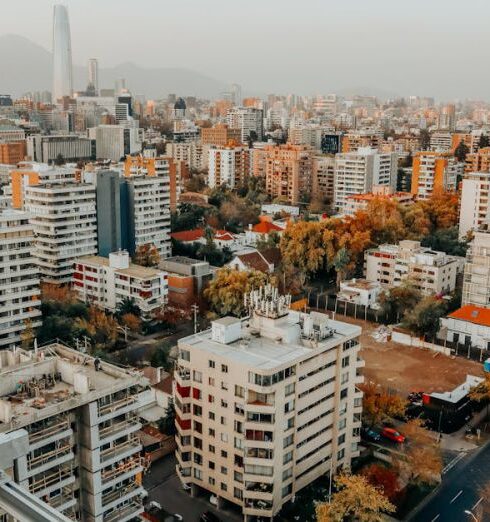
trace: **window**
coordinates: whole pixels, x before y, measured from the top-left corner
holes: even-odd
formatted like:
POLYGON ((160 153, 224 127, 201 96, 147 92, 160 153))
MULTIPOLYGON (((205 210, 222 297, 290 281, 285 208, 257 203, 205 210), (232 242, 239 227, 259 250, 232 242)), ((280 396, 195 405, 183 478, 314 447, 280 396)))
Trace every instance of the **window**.
POLYGON ((286 486, 282 488, 282 496, 283 498, 291 494, 292 494, 292 483, 291 483, 286 486))
POLYGON ((215 379, 211 377, 209 377, 208 380, 209 385, 211 386, 215 386, 215 379))
POLYGON ((213 470, 215 469, 215 465, 214 461, 209 461, 208 466, 209 464, 209 469, 213 470))
POLYGON ((337 460, 340 460, 344 458, 345 454, 345 449, 340 449, 342 450, 338 451, 337 458, 337 460))
POLYGON ((208 395, 208 402, 210 403, 214 403, 214 396, 212 395, 208 395))
POLYGON ((338 445, 340 445, 344 443, 345 441, 345 434, 343 434, 338 437, 338 445))
POLYGON ((243 387, 236 385, 235 386, 235 396, 242 398, 244 398, 245 394, 245 390, 243 387))
POLYGON ((283 448, 287 448, 289 446, 293 443, 293 434, 291 434, 285 438, 284 439, 283 444, 283 448))
POLYGON ((224 364, 222 364, 221 367, 221 371, 224 373, 228 373, 228 366, 224 364))
POLYGON ((208 480, 209 484, 211 485, 215 485, 215 479, 213 477, 209 477, 208 480))
POLYGON ((225 483, 221 483, 221 490, 226 492, 227 490, 227 485, 225 483))
POLYGON ((283 464, 287 464, 288 462, 292 461, 293 457, 293 453, 294 452, 290 451, 285 454, 284 453, 283 460, 283 464))
POLYGON ((215 430, 211 428, 209 428, 208 431, 209 436, 213 437, 214 439, 215 435, 215 430))
POLYGON ((349 366, 349 360, 350 360, 349 356, 342 358, 342 368, 345 368, 349 366))
POLYGON ((221 457, 223 458, 227 458, 227 451, 223 450, 221 450, 221 457))
POLYGON ((195 382, 202 383, 202 372, 195 370, 193 372, 193 379, 195 382))
POLYGON ((190 360, 190 351, 181 349, 179 353, 179 358, 181 359, 189 362, 190 360))
POLYGON ((349 378, 349 372, 346 372, 341 375, 341 385, 342 385, 348 382, 349 378))
POLYGON ((209 445, 208 448, 209 448, 209 452, 213 453, 214 455, 215 451, 215 446, 213 445, 209 445))
POLYGON ((227 401, 226 401, 222 399, 221 400, 221 407, 226 408, 228 407, 228 405, 227 401))
POLYGON ((235 487, 234 490, 234 497, 241 500, 243 499, 243 494, 241 489, 235 487))
POLYGON ((344 418, 339 421, 338 426, 339 430, 341 430, 345 428, 346 426, 346 419, 344 418))
POLYGON ((194 437, 194 444, 193 444, 196 449, 198 449, 202 450, 202 440, 200 438, 194 437))
POLYGON ((295 391, 295 383, 289 383, 285 388, 285 395, 287 396, 293 394, 295 391))
POLYGON ((223 475, 227 475, 227 468, 225 466, 221 466, 221 472, 223 475))
POLYGON ((221 389, 227 391, 228 389, 228 384, 225 382, 221 381, 221 389))
POLYGON ((239 438, 235 437, 234 440, 234 447, 237 449, 243 449, 243 440, 239 438))
POLYGON ((210 412, 212 411, 208 412, 208 415, 209 419, 214 421, 215 420, 215 416, 214 412, 210 412))
POLYGON ((285 404, 284 409, 284 413, 288 413, 294 410, 294 400, 292 400, 286 403, 285 404))
POLYGON ((194 477, 199 480, 202 480, 202 471, 200 469, 196 468, 194 468, 194 477))
POLYGON ((220 421, 222 425, 226 425, 226 418, 222 416, 220 417, 220 421))
POLYGON ((194 404, 193 407, 193 415, 200 416, 202 416, 202 407, 198 405, 194 404))
POLYGON ((348 393, 348 388, 344 388, 343 390, 342 388, 340 395, 340 399, 345 399, 347 397, 348 393))
POLYGON ((235 471, 234 472, 234 480, 237 482, 242 483, 243 481, 243 474, 241 472, 235 471))
POLYGON ((285 430, 288 430, 294 427, 294 417, 293 417, 289 419, 285 422, 285 430))
POLYGON ((213 360, 209 360, 208 362, 209 368, 215 368, 215 361, 213 360))
POLYGON ((292 477, 293 473, 293 468, 291 467, 283 471, 282 477, 283 481, 285 481, 289 478, 292 477))

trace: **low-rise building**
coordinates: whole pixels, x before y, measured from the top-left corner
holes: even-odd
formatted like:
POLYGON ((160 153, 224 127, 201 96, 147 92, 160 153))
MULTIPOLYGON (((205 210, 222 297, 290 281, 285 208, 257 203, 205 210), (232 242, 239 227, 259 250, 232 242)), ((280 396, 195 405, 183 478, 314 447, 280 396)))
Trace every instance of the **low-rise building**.
POLYGON ((451 292, 455 289, 457 276, 464 270, 464 258, 448 255, 443 252, 437 252, 421 246, 419 241, 403 240, 397 245, 381 245, 377 248, 368 250, 365 254, 365 278, 369 281, 375 281, 386 287, 399 286, 405 282, 410 282, 425 295, 431 295, 451 292))
POLYGON ((278 295, 276 289, 266 287, 253 292, 245 299, 251 316, 243 321, 231 316, 214 321, 210 329, 180 340, 174 388, 177 435, 177 474, 182 482, 215 495, 219 506, 225 500, 239 506, 246 521, 262 520, 269 521, 304 487, 331 470, 349 469, 353 458, 359 455, 358 445, 361 423, 362 393, 355 387, 364 380, 359 372, 364 363, 358 356, 361 327, 328 319, 328 315, 316 313, 306 314, 289 310, 290 299, 278 295))
POLYGON ((246 251, 236 254, 235 256, 226 266, 235 270, 244 271, 256 270, 265 273, 272 273, 279 265, 281 261, 280 249, 273 247, 259 251, 254 249, 247 249, 246 251))
POLYGON ((125 250, 109 254, 109 258, 97 256, 92 256, 76 259, 72 283, 73 288, 81 301, 92 304, 112 312, 116 311, 119 304, 125 299, 133 299, 145 318, 150 318, 153 313, 161 309, 167 304, 168 284, 168 278, 167 273, 159 269, 139 266, 130 262, 129 254, 125 250))
POLYGON ((389 187, 373 187, 373 192, 371 193, 353 195, 346 198, 346 202, 343 214, 346 215, 353 216, 356 212, 367 210, 369 203, 377 198, 386 199, 394 201, 401 205, 412 205, 415 201, 415 196, 409 192, 395 192, 389 187))
POLYGON ((379 308, 378 297, 382 290, 381 284, 376 281, 369 281, 365 279, 354 279, 342 281, 340 284, 340 290, 337 294, 337 300, 375 309, 379 308))
POLYGON ((471 305, 465 305, 450 314, 446 317, 441 319, 441 328, 439 336, 448 341, 468 346, 474 346, 486 350, 490 350, 490 309, 471 305))

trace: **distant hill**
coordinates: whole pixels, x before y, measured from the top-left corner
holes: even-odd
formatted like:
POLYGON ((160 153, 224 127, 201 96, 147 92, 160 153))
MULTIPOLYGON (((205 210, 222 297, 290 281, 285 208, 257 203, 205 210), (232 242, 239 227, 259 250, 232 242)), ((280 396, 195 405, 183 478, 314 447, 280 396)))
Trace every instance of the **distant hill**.
MULTIPOLYGON (((129 89, 135 94, 143 94, 150 98, 160 98, 172 93, 183 96, 216 97, 228 87, 225 83, 191 70, 180 68, 143 68, 131 63, 124 63, 112 68, 100 69, 100 87, 113 88, 116 79, 125 78, 129 89)), ((0 79, 0 93, 18 96, 28 91, 52 90, 52 54, 44 48, 21 36, 12 34, 0 36, 0 69, 2 73, 0 79)), ((74 90, 81 90, 86 87, 87 79, 86 67, 80 66, 74 66, 74 90)))

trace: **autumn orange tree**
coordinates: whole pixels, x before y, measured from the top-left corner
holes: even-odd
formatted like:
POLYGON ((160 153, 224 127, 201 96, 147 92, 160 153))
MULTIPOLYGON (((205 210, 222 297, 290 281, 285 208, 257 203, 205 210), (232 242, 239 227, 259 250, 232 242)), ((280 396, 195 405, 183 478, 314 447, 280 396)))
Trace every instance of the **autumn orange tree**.
POLYGON ((139 245, 136 249, 134 256, 134 263, 141 266, 148 267, 155 267, 159 265, 160 259, 160 255, 158 250, 155 245, 150 243, 139 245))
POLYGON ((390 502, 394 502, 400 496, 400 488, 399 479, 396 471, 380 464, 371 464, 371 465, 363 469, 361 474, 366 478, 369 483, 382 491, 385 497, 387 497, 390 502))
POLYGON ((120 320, 122 325, 123 325, 133 332, 140 332, 142 323, 141 318, 134 314, 130 313, 126 313, 121 316, 120 320))
POLYGON ((116 319, 95 306, 90 306, 88 313, 88 318, 82 318, 77 320, 77 325, 80 330, 87 333, 92 339, 97 347, 107 348, 108 347, 113 346, 117 338, 117 329, 118 325, 116 319))
POLYGON ((373 381, 359 387, 363 392, 363 417, 368 420, 371 426, 378 424, 390 418, 404 416, 407 403, 407 401, 397 394, 392 394, 382 387, 377 385, 373 381))
POLYGON ((383 519, 383 513, 391 513, 395 511, 395 507, 387 498, 383 493, 381 489, 376 487, 369 483, 366 477, 362 475, 342 474, 336 477, 335 482, 336 491, 332 496, 331 503, 318 503, 316 507, 316 512, 317 522, 341 522, 345 520, 355 520, 361 522, 381 522, 383 519))

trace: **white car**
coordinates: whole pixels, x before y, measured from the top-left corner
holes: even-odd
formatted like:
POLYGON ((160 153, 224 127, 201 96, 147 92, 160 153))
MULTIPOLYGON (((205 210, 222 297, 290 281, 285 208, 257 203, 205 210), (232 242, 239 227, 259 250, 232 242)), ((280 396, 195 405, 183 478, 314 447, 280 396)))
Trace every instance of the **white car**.
POLYGON ((217 496, 213 495, 211 495, 209 501, 212 505, 216 506, 218 505, 218 501, 217 496))

